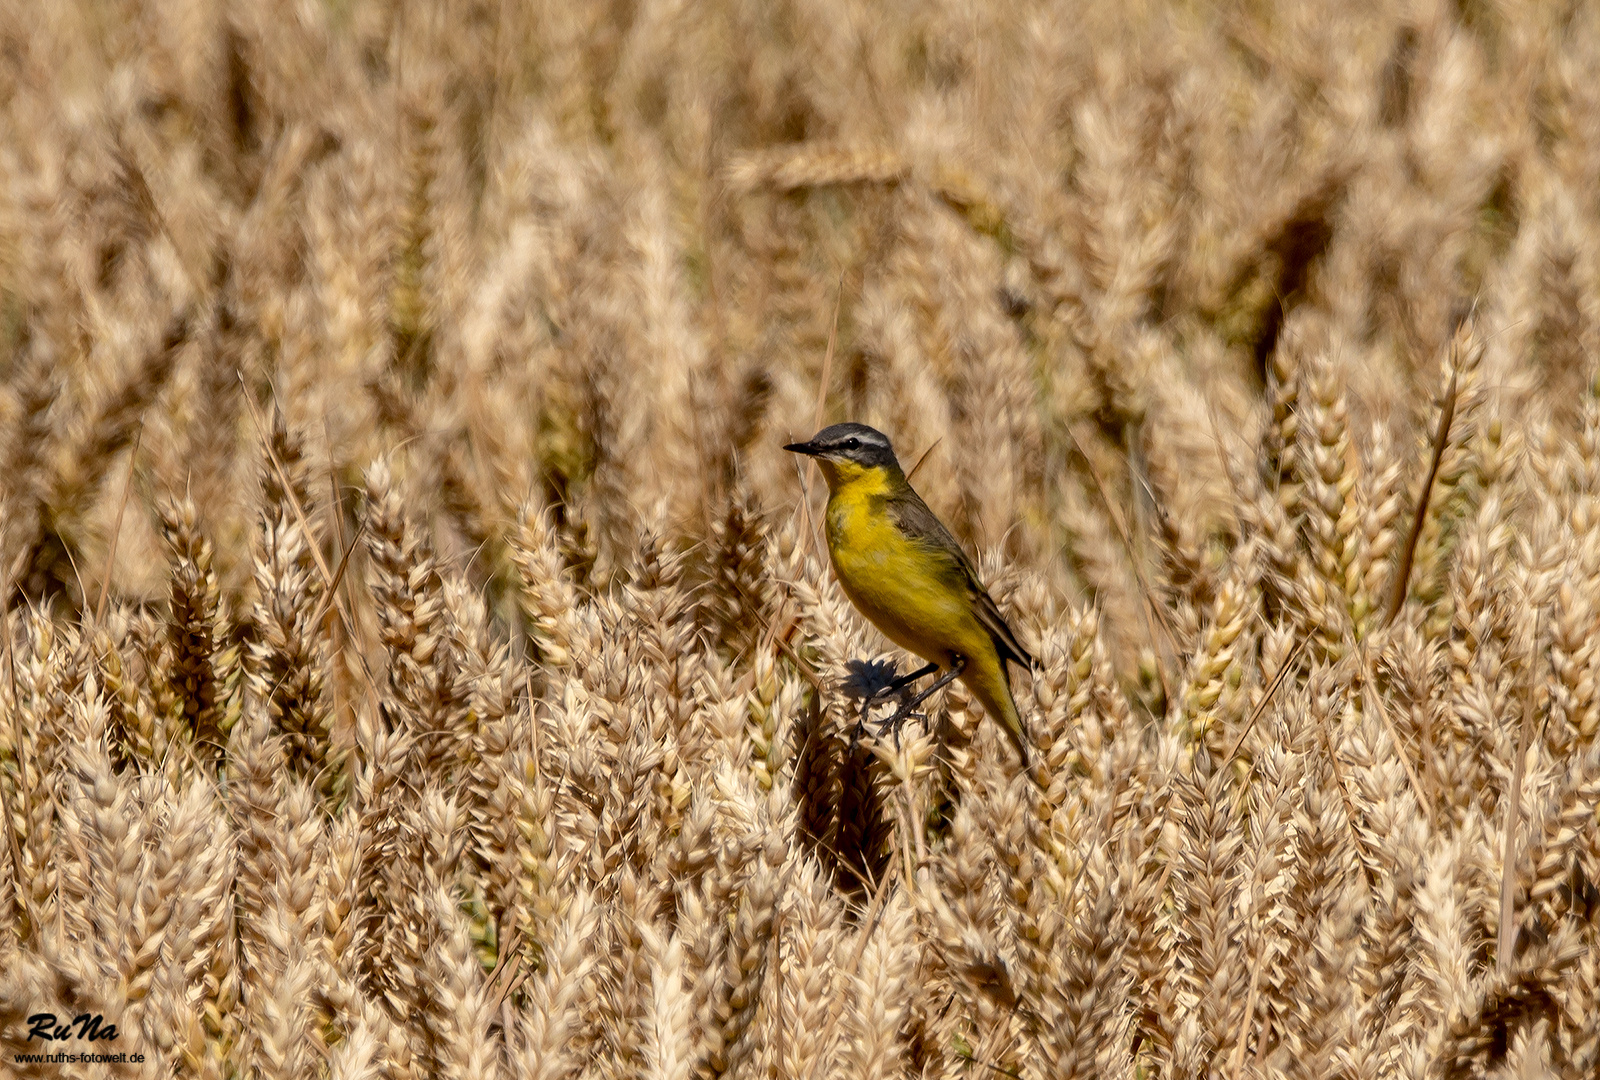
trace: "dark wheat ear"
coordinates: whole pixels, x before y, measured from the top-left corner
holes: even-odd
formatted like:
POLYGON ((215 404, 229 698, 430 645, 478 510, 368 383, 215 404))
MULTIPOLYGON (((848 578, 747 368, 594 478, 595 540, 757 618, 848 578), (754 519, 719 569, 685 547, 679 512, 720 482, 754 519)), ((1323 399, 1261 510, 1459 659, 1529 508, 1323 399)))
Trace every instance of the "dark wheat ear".
POLYGON ((212 760, 222 751, 224 736, 221 723, 222 680, 219 668, 221 644, 218 632, 219 583, 213 565, 213 545, 200 529, 194 504, 187 498, 179 503, 162 503, 159 510, 163 534, 172 553, 168 646, 171 658, 170 684, 193 742, 203 757, 212 760))

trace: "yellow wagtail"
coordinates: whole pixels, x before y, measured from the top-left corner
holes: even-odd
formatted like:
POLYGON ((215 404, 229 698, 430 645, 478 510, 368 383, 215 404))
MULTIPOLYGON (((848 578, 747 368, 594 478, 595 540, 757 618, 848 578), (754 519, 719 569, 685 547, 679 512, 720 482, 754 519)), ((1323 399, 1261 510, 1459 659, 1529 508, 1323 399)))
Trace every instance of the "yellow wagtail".
POLYGON ((816 458, 831 492, 826 511, 826 534, 830 558, 838 581, 856 608, 894 643, 928 661, 928 665, 896 680, 884 691, 897 690, 942 668, 945 674, 891 717, 889 723, 901 722, 914 706, 959 676, 991 716, 1003 723, 1026 769, 1030 761, 1024 727, 1010 690, 1006 662, 1033 667, 1033 660, 1016 639, 960 545, 909 484, 886 435, 866 425, 845 422, 824 428, 808 442, 786 445, 784 449, 816 458))

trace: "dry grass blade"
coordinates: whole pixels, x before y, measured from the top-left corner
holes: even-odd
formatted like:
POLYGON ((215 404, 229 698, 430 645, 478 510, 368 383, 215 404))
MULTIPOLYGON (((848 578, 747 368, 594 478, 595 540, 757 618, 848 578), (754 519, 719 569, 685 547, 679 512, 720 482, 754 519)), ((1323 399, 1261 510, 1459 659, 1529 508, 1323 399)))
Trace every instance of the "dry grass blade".
MULTIPOLYGON (((873 891, 867 921, 863 924, 850 965, 851 974, 859 974, 862 957, 881 918, 890 888, 895 875, 887 872, 877 884, 873 891)), ((898 869, 900 863, 896 861, 891 863, 892 868, 898 869)))
MULTIPOLYGON (((1232 1063, 1232 1073, 1234 1080, 1238 1080, 1242 1077, 1250 1027, 1253 1021, 1259 999, 1260 981, 1265 964, 1259 962, 1251 965, 1251 974, 1243 1011, 1235 1041, 1235 1047, 1232 1063)), ((1265 1031, 1261 1036, 1265 1040, 1265 1031)))
POLYGON ((1152 643, 1165 658, 1158 668, 1165 698, 1171 701, 1171 691, 1166 670, 1170 657, 1178 648, 1178 638, 1154 592, 1145 573, 1136 547, 1120 510, 1102 480, 1097 469, 1074 431, 1068 426, 1067 433, 1088 471, 1105 508, 1122 542, 1131 568, 1140 587, 1146 617, 1160 626, 1165 636, 1165 647, 1155 640, 1154 627, 1149 627, 1152 643))
POLYGON ((825 415, 827 394, 831 384, 832 370, 836 346, 839 321, 842 308, 842 299, 844 276, 841 272, 836 289, 835 303, 818 388, 813 424, 813 432, 820 430, 825 415))
MULTIPOLYGON (((319 545, 314 540, 316 535, 296 493, 288 473, 273 446, 271 435, 249 390, 242 372, 237 372, 240 390, 270 464, 279 483, 283 488, 285 501, 293 512, 306 540, 306 547, 322 579, 326 593, 323 606, 318 613, 318 622, 330 609, 338 613, 348 633, 354 632, 355 624, 346 605, 338 596, 338 586, 351 551, 360 534, 352 540, 341 561, 341 574, 337 576, 331 572, 319 545)), ((380 707, 381 694, 360 650, 351 650, 352 655, 374 710, 380 707)))
POLYGON ((523 966, 523 960, 519 957, 516 961, 515 972, 514 976, 507 980, 504 989, 500 990, 496 999, 496 1008, 503 1006, 523 983, 527 979, 529 972, 523 966))
MULTIPOLYGON (((841 309, 844 278, 842 271, 836 291, 835 304, 821 372, 818 383, 811 434, 820 431, 826 412, 827 396, 832 377, 832 368, 836 344, 839 318, 841 309)), ((805 519, 804 533, 814 553, 820 553, 823 549, 818 524, 814 519, 811 506, 809 462, 797 459, 794 464, 799 477, 802 494, 801 509, 805 519)))
POLYGON ((940 436, 920 455, 910 471, 906 475, 908 484, 913 479, 926 461, 943 440, 944 436, 940 436))
POLYGON ((733 159, 726 171, 727 183, 736 190, 747 191, 768 187, 780 192, 791 192, 799 189, 861 183, 893 184, 905 178, 909 170, 907 164, 895 153, 872 148, 806 143, 796 147, 784 147, 756 154, 742 154, 733 159))
POLYGON ((285 497, 308 541, 308 548, 330 595, 334 594, 333 575, 318 545, 309 541, 316 535, 296 495, 288 474, 273 447, 269 429, 265 423, 244 379, 241 371, 238 375, 242 395, 270 464, 285 492, 285 497))
MULTIPOLYGON (((18 697, 9 607, 0 596, 0 631, 5 634, 5 654, 12 707, 11 712, 12 738, 20 774, 27 775, 26 743, 21 728, 21 713, 17 707, 18 697)), ((24 894, 23 866, 18 839, 17 830, 23 823, 13 823, 11 814, 7 813, 4 824, 11 855, 13 882, 12 902, 15 909, 13 919, 21 916, 24 894)))
POLYGON ((331 579, 320 604, 311 621, 311 626, 319 626, 335 601, 339 587, 343 580, 353 551, 365 533, 366 523, 362 522, 350 540, 345 546, 341 559, 331 579))
POLYGON ((1435 434, 1429 466, 1414 510, 1411 524, 1402 547, 1383 621, 1384 626, 1391 625, 1404 603, 1418 543, 1421 536, 1433 487, 1447 446, 1457 401, 1458 373, 1453 371, 1441 407, 1441 415, 1435 434))
POLYGON ((95 610, 94 620, 96 625, 103 625, 105 609, 108 599, 113 569, 125 511, 131 493, 137 457, 143 436, 143 424, 140 423, 129 457, 128 470, 120 498, 107 553, 105 569, 95 610))
POLYGON ((1382 696, 1372 687, 1372 672, 1369 655, 1363 645, 1362 656, 1363 672, 1363 701, 1366 707, 1376 712, 1386 731, 1405 771, 1419 810, 1432 824, 1433 812, 1432 800, 1428 798, 1422 786, 1420 778, 1388 710, 1383 703, 1382 696))
POLYGON ((1237 757, 1238 751, 1256 723, 1266 710, 1280 687, 1290 674, 1299 655, 1304 649, 1306 638, 1297 638, 1293 647, 1269 682, 1262 696, 1235 740, 1227 755, 1227 761, 1231 764, 1237 757))
POLYGON ((1534 696, 1534 679, 1537 669, 1539 622, 1537 614, 1529 649, 1528 676, 1523 692, 1516 754, 1507 799, 1502 855, 1502 869, 1499 898, 1499 930, 1497 944, 1497 968, 1502 977, 1508 977, 1512 971, 1517 934, 1515 909, 1522 789, 1533 726, 1534 696))

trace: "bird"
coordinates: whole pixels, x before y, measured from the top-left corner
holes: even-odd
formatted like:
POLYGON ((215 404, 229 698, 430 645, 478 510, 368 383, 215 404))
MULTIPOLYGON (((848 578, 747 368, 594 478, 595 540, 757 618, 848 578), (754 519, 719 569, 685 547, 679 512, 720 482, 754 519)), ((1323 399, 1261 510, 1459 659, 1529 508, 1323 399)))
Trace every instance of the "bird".
POLYGON ((1016 638, 962 547, 909 483, 887 436, 864 423, 839 423, 824 428, 806 442, 787 444, 784 449, 816 460, 830 490, 825 516, 828 553, 838 583, 857 610, 893 643, 927 661, 927 665, 895 680, 884 691, 895 691, 939 670, 942 676, 889 719, 891 724, 903 721, 911 708, 958 676, 992 717, 1002 724, 1026 770, 1030 767, 1027 733, 1010 688, 1008 662, 1034 668, 1034 660, 1016 638))

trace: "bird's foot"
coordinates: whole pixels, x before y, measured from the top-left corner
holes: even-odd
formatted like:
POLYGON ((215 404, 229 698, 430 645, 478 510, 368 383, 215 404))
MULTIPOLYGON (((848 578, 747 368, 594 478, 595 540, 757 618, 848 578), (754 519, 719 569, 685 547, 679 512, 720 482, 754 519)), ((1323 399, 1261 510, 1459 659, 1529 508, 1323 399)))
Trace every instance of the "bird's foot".
POLYGON ((907 722, 912 720, 927 721, 929 717, 924 713, 916 711, 912 702, 906 699, 903 691, 901 706, 893 713, 878 722, 878 736, 881 740, 886 733, 892 736, 896 750, 900 749, 900 733, 907 722))
POLYGON ((844 696, 860 703, 856 722, 851 733, 851 747, 855 746, 860 740, 868 735, 868 720, 871 709, 895 689, 896 671, 894 664, 890 661, 853 659, 847 662, 847 673, 839 686, 844 696))
POLYGON ((961 674, 966 665, 966 658, 958 656, 951 668, 932 684, 914 696, 907 698, 909 681, 937 669, 937 665, 931 664, 900 681, 895 688, 900 694, 901 704, 896 711, 879 724, 879 738, 886 730, 892 734, 898 751, 900 730, 909 719, 927 720, 927 714, 915 711, 918 706, 961 674))
MULTIPOLYGON (((874 729, 875 737, 881 740, 887 734, 892 734, 897 751, 900 744, 900 731, 908 721, 915 720, 927 721, 926 713, 915 711, 915 701, 908 699, 908 692, 903 688, 897 691, 901 703, 894 712, 883 718, 871 722, 874 729)), ((852 734, 852 746, 868 733, 871 708, 891 698, 892 693, 878 693, 863 699, 852 734)))
POLYGON ((899 708, 877 723, 877 736, 881 739, 886 733, 892 735, 897 749, 900 743, 900 732, 906 722, 914 719, 924 721, 928 719, 926 714, 916 710, 920 704, 960 675, 966 665, 965 657, 957 657, 950 670, 921 692, 911 695, 910 686, 917 680, 938 671, 938 664, 931 663, 904 675, 896 675, 894 665, 890 662, 854 660, 848 662, 849 673, 843 684, 844 693, 862 702, 852 737, 852 745, 866 734, 870 711, 877 705, 895 697, 899 697, 899 708))

